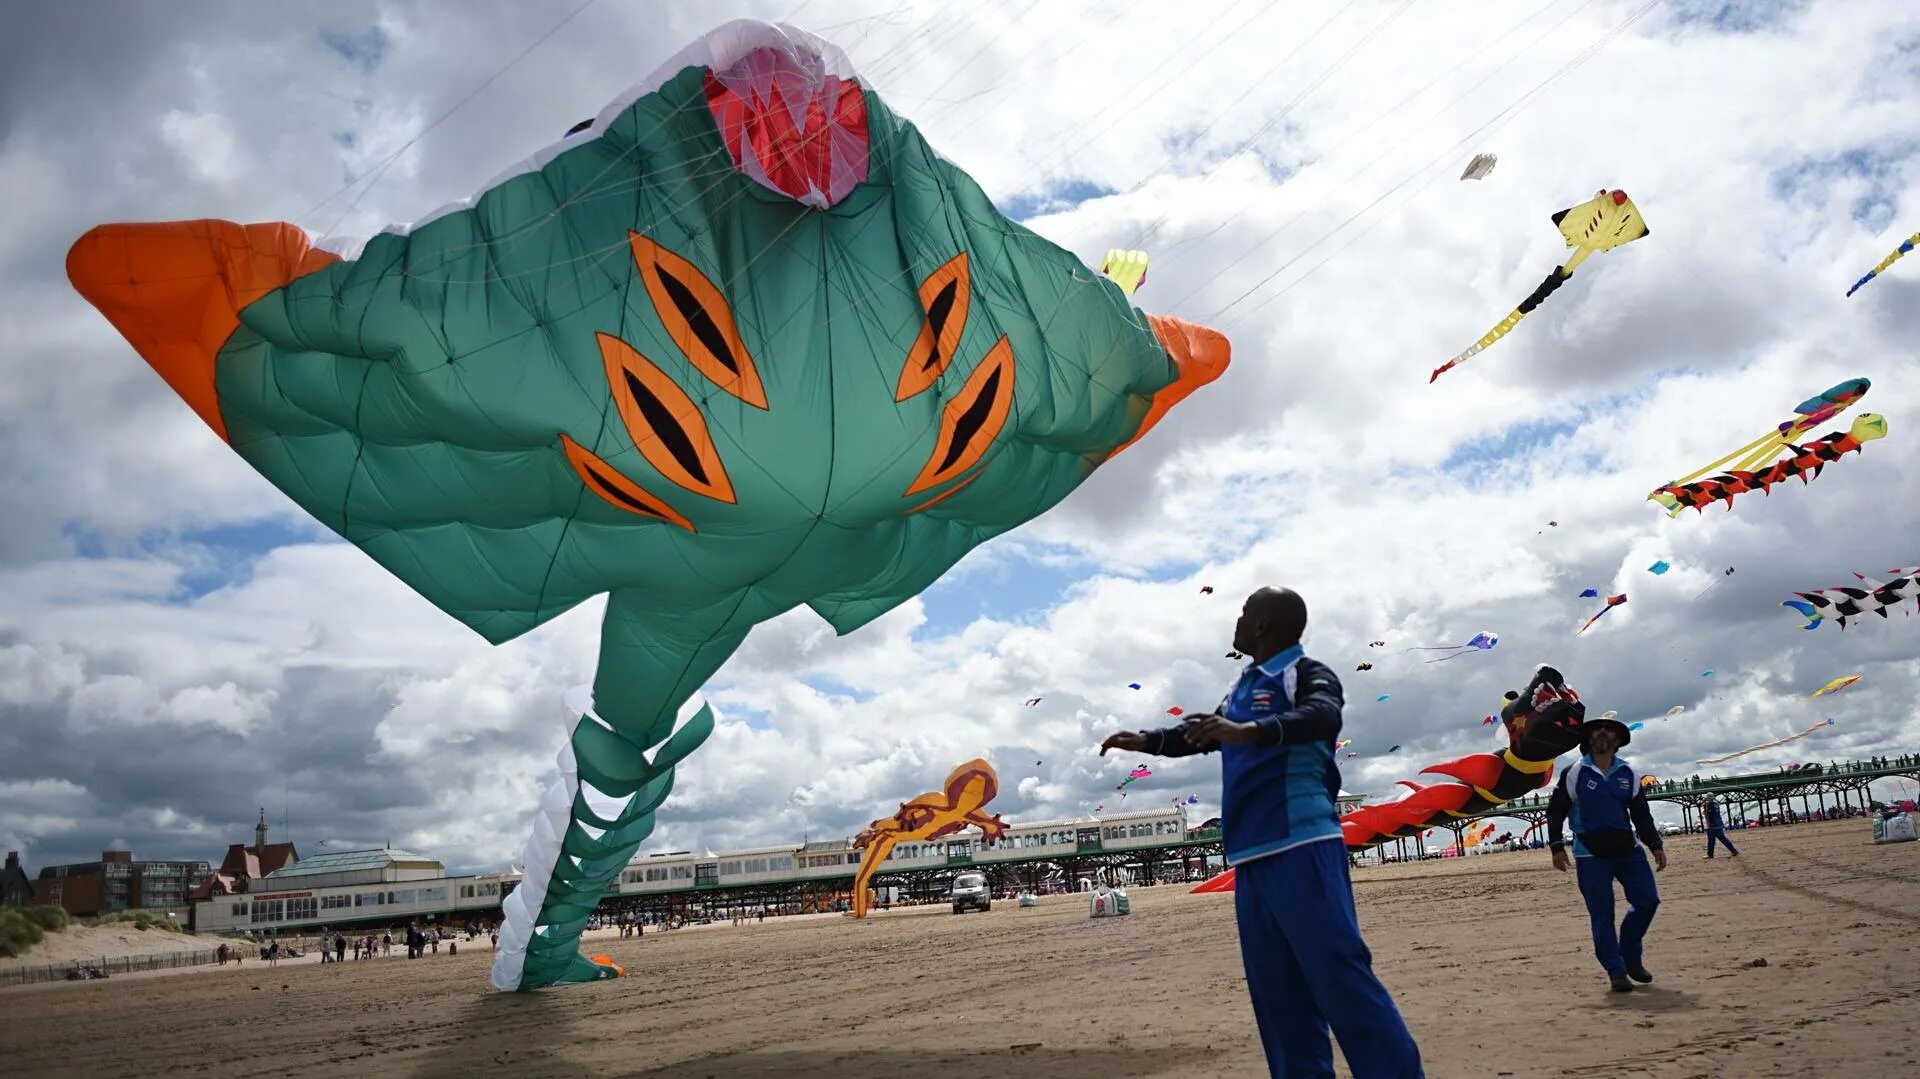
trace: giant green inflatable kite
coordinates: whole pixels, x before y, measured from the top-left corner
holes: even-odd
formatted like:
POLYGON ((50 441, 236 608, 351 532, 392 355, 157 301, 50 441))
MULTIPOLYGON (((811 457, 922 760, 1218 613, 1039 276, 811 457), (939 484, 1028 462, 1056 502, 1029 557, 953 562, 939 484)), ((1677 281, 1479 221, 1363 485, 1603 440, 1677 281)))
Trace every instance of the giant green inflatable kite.
POLYGON ((927 587, 973 547, 1044 512, 1228 363, 1228 343, 1215 331, 1136 311, 1118 285, 997 211, 979 188, 859 81, 837 48, 792 27, 737 21, 708 34, 594 119, 464 201, 351 249, 321 249, 294 225, 202 221, 98 226, 70 250, 69 278, 220 437, 284 493, 439 607, 494 643, 509 641, 598 593, 609 593, 592 693, 570 697, 577 719, 526 849, 524 881, 508 900, 493 984, 509 990, 612 977, 619 968, 579 956, 575 945, 590 913, 650 830, 678 763, 710 733, 715 718, 696 693, 759 623, 804 602, 844 635, 927 587))

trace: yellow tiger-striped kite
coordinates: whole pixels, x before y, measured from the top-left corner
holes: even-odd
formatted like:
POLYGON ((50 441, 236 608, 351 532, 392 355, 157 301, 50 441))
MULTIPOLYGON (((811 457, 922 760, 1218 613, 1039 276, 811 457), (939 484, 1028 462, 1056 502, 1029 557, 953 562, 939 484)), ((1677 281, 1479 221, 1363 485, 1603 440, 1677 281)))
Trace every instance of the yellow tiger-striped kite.
POLYGON ((1575 268, 1593 253, 1607 251, 1645 236, 1649 231, 1637 208, 1623 190, 1601 191, 1588 202, 1557 212, 1552 219, 1575 252, 1563 265, 1559 266, 1512 312, 1471 346, 1432 372, 1430 384, 1442 374, 1487 348, 1509 332, 1529 313, 1570 278, 1575 268))

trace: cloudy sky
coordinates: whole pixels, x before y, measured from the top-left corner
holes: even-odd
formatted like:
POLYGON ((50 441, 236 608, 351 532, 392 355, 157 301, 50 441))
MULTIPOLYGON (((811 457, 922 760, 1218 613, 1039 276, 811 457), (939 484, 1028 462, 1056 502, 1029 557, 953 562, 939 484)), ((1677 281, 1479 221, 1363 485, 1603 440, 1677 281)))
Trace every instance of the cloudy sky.
MULTIPOLYGON (((1780 600, 1920 560, 1911 487, 1919 428, 1920 264, 1902 263, 1848 300, 1844 288, 1920 225, 1920 7, 1897 0, 1814 3, 1605 0, 938 4, 931 2, 709 4, 817 31, 1009 213, 1094 264, 1110 246, 1146 247, 1156 259, 1138 304, 1222 327, 1236 344, 1233 368, 1047 516, 983 547, 920 597, 843 639, 803 608, 758 629, 707 689, 724 723, 682 772, 649 848, 728 847, 848 834, 974 754, 996 762, 1011 819, 1077 814, 1106 801, 1133 760, 1094 755, 1105 734, 1216 701, 1238 666, 1224 656, 1241 595, 1265 583, 1296 587, 1313 608, 1307 646, 1347 680, 1345 787, 1381 796, 1424 764, 1493 745, 1480 719, 1541 661, 1559 665, 1594 708, 1650 720, 1630 755, 1659 775, 1835 717, 1830 733, 1743 761, 1758 767, 1920 748, 1920 627, 1905 617, 1803 633, 1780 600), (1891 433, 1815 481, 1670 520, 1644 494, 1765 432, 1805 397, 1860 375, 1891 433), (1430 386, 1426 374, 1506 314, 1562 256, 1549 215, 1606 187, 1626 189, 1652 224, 1648 238, 1592 260, 1513 335, 1430 386), (1461 642, 1484 628, 1502 635, 1498 649, 1437 665, 1401 648, 1461 642), (1583 637, 1586 586, 1631 597, 1583 637), (1486 180, 1456 179, 1477 151, 1500 155, 1486 180), (1803 695, 1850 672, 1865 680, 1832 699, 1803 695)), ((593 602, 506 646, 490 647, 306 517, 215 438, 64 279, 67 246, 97 222, 208 217, 298 223, 317 235, 364 236, 473 193, 721 20, 676 3, 462 3, 9 5, 0 24, 0 563, 0 842, 38 868, 129 843, 140 857, 216 858, 266 811, 301 847, 389 841, 474 869, 515 857, 563 736, 561 694, 590 678, 601 604, 593 602)), ((1169 761, 1129 790, 1128 809, 1192 793, 1217 812, 1218 762, 1169 761)))

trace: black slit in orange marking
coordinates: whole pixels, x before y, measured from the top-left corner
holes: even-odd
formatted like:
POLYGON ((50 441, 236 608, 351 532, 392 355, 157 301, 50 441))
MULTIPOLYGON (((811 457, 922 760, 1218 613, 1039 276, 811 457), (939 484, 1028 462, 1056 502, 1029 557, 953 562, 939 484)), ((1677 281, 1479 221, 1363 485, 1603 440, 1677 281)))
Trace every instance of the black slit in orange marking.
POLYGON ((682 488, 731 504, 737 499, 705 420, 697 405, 670 377, 619 338, 603 333, 597 335, 608 383, 622 421, 636 448, 657 471, 682 488))
POLYGON ((734 397, 763 410, 768 408, 765 392, 757 367, 741 338, 731 308, 718 288, 695 265, 638 232, 630 232, 629 240, 638 270, 658 316, 675 344, 703 376, 734 397))
POLYGON ((560 437, 563 450, 570 464, 587 487, 606 502, 630 513, 674 524, 691 532, 696 530, 690 521, 628 479, 563 432, 560 437))
POLYGON ((901 370, 896 387, 896 401, 904 401, 930 387, 950 364, 965 327, 970 305, 970 273, 968 255, 963 251, 928 275, 919 288, 919 298, 927 316, 901 370))
POLYGON ((943 410, 940 435, 929 459, 905 494, 911 496, 954 479, 977 464, 1003 428, 1010 412, 1014 388, 1013 355, 1008 337, 1002 336, 943 410))
POLYGON ((684 428, 677 423, 665 404, 644 385, 631 371, 623 370, 622 374, 628 394, 638 405, 648 426, 660 439, 665 448, 679 465, 683 468, 699 483, 705 484, 710 482, 691 441, 684 428))

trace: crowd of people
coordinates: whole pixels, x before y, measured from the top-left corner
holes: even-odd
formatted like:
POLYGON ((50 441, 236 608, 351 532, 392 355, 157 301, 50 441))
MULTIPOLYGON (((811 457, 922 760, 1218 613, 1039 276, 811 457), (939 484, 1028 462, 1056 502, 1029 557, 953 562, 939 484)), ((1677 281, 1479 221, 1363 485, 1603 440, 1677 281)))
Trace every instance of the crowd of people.
MULTIPOLYGON (((401 943, 409 960, 439 954, 442 943, 446 944, 449 955, 457 954, 461 935, 470 943, 485 935, 493 947, 498 948, 498 926, 469 920, 459 930, 435 925, 422 926, 418 921, 410 923, 401 933, 401 943)), ((349 949, 356 960, 392 956, 395 941, 393 930, 387 929, 377 934, 371 933, 358 934, 351 938, 344 932, 328 932, 324 927, 321 932, 321 963, 346 961, 349 949)))
MULTIPOLYGON (((469 920, 457 929, 450 926, 426 925, 416 921, 397 931, 391 928, 352 933, 321 927, 313 943, 304 949, 293 941, 280 939, 277 934, 255 931, 251 938, 261 960, 275 966, 279 960, 303 958, 307 952, 317 950, 322 964, 344 963, 350 954, 355 961, 393 956, 396 938, 409 960, 438 954, 443 943, 450 955, 457 954, 461 936, 470 943, 485 936, 493 947, 498 948, 498 924, 469 920)), ((215 952, 217 965, 241 962, 248 949, 223 941, 215 952)))

